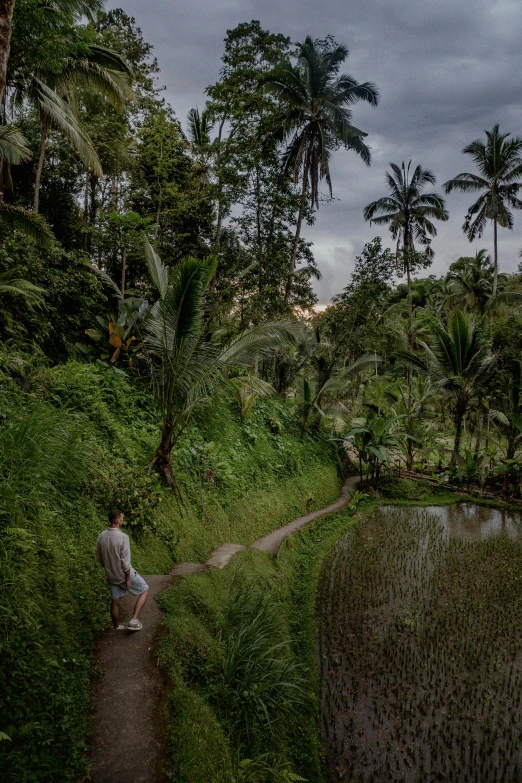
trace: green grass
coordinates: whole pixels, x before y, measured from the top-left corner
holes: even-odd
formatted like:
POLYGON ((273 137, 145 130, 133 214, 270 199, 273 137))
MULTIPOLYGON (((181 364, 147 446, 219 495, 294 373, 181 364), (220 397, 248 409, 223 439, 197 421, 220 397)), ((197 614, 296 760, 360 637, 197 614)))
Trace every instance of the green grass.
POLYGON ((317 680, 315 670, 314 624, 316 592, 323 559, 341 535, 374 509, 377 501, 368 498, 361 506, 358 516, 353 518, 347 510, 316 521, 285 541, 277 558, 255 550, 240 552, 226 569, 215 569, 181 579, 161 596, 161 601, 166 611, 167 635, 162 644, 161 657, 173 681, 171 724, 173 743, 173 779, 180 782, 200 780, 229 780, 231 769, 236 781, 242 780, 243 770, 250 770, 248 781, 288 780, 291 768, 311 783, 323 782, 321 751, 317 722, 317 680), (267 726, 255 725, 254 737, 247 738, 220 708, 215 689, 227 652, 227 617, 235 595, 249 589, 269 596, 277 617, 272 618, 274 636, 283 640, 292 638, 291 645, 285 645, 286 663, 299 666, 305 681, 306 701, 292 717, 287 713, 289 699, 281 692, 280 713, 270 716, 277 728, 273 736, 267 726), (184 705, 192 704, 192 708, 179 710, 176 706, 178 695, 184 705), (213 752, 205 752, 209 742, 214 742, 213 752), (194 720, 198 726, 198 733, 191 734, 194 720), (265 767, 265 755, 269 758, 268 772, 265 767), (191 703, 187 691, 193 695, 191 703))
MULTIPOLYGON (((294 418, 282 400, 261 401, 243 427, 235 408, 225 399, 200 414, 176 453, 177 472, 186 505, 182 516, 172 495, 148 469, 160 431, 146 386, 130 381, 107 367, 70 362, 64 367, 31 367, 22 375, 16 361, 0 369, 0 569, 2 574, 0 658, 0 730, 11 738, 0 742, 0 766, 5 783, 76 781, 84 769, 92 648, 95 632, 109 622, 109 595, 102 570, 94 560, 96 535, 107 525, 107 510, 115 505, 124 509, 132 542, 133 564, 141 573, 166 573, 176 560, 204 560, 212 549, 226 540, 244 544, 304 512, 306 500, 312 497, 317 507, 337 496, 339 485, 334 455, 327 442, 301 438, 294 418)), ((179 714, 188 714, 195 702, 191 694, 183 690, 179 714)), ((215 732, 223 731, 216 726, 208 729, 208 746, 216 745, 215 732)), ((211 642, 202 632, 198 643, 205 649, 211 642)))

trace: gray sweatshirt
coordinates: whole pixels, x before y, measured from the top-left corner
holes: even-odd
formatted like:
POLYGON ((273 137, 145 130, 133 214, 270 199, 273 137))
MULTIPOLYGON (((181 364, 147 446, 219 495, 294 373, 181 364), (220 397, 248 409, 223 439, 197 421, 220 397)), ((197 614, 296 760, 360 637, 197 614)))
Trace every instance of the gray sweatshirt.
POLYGON ((131 558, 129 537, 117 528, 108 528, 99 535, 96 544, 96 555, 97 559, 103 566, 106 572, 108 582, 112 584, 120 584, 125 581, 125 571, 131 570, 131 558))

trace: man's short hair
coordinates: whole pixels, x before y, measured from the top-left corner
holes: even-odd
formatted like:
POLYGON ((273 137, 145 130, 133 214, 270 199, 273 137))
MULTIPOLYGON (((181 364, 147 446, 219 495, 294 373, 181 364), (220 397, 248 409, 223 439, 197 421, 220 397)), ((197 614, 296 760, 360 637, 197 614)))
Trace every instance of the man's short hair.
POLYGON ((117 508, 112 508, 108 514, 108 518, 111 525, 124 513, 119 509, 117 508))

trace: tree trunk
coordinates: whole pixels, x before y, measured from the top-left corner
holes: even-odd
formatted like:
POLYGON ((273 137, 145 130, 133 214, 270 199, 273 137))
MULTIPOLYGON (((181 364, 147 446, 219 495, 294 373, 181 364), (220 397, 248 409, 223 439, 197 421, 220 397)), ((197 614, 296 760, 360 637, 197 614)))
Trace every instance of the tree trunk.
POLYGON ((407 468, 408 470, 412 470, 414 458, 414 451, 413 442, 409 439, 408 438, 407 445, 407 468))
POLYGON ((459 453, 462 433, 463 427, 463 418, 466 410, 458 407, 455 414, 455 426, 456 430, 453 451, 450 464, 451 467, 455 467, 459 453))
POLYGON ((482 431, 483 415, 480 411, 477 414, 477 431, 475 445, 475 455, 479 455, 478 454, 480 450, 482 431))
POLYGON ((84 222, 85 226, 84 245, 84 249, 89 253, 91 246, 91 234, 89 220, 89 203, 90 181, 91 174, 89 169, 86 169, 86 174, 84 194, 84 222))
POLYGON ((90 210, 89 217, 91 228, 94 227, 97 215, 97 210, 98 206, 96 196, 96 190, 98 182, 98 177, 91 173, 90 180, 90 210))
POLYGON ((86 168, 86 175, 84 195, 84 218, 87 224, 88 223, 89 217, 89 199, 90 177, 90 170, 86 168))
POLYGON ((118 186, 117 179, 115 176, 111 178, 111 200, 112 208, 113 212, 118 212, 118 186))
POLYGON ((262 228, 261 223, 261 216, 262 212, 260 183, 259 174, 259 167, 256 165, 256 219, 257 241, 258 258, 260 262, 263 254, 262 228))
POLYGON ((3 104, 3 97, 6 84, 7 69, 10 51, 10 43, 12 28, 12 18, 15 4, 15 0, 0 0, 0 105, 3 104))
POLYGON ((492 295, 495 296, 497 289, 498 265, 498 257, 497 234, 497 221, 498 220, 494 219, 494 271, 493 286, 492 295))
POLYGON ((158 202, 155 229, 154 234, 154 238, 155 242, 157 242, 160 224, 161 212, 162 207, 162 203, 163 183, 160 183, 158 202))
POLYGON ((171 458, 171 453, 174 446, 172 421, 165 421, 163 427, 161 440, 151 464, 149 470, 154 466, 169 486, 173 489, 180 513, 182 514, 182 508, 185 504, 174 473, 171 458))
POLYGON ((307 188, 310 164, 310 162, 307 158, 304 169, 303 174, 302 188, 296 230, 292 248, 287 281, 285 289, 284 300, 288 304, 292 288, 298 247, 307 195, 307 188))
MULTIPOLYGON (((513 460, 515 455, 516 450, 515 441, 508 436, 508 441, 506 455, 506 462, 513 460)), ((507 469, 504 474, 503 481, 502 492, 507 493, 509 487, 510 479, 510 475, 507 469)))
POLYGON ((47 135, 47 125, 43 122, 41 128, 40 149, 39 158, 36 172, 34 198, 34 206, 33 208, 35 213, 39 213, 39 199, 42 173, 44 164, 45 154, 45 150, 47 135))
POLYGON ((126 267, 126 247, 124 247, 122 254, 122 262, 121 285, 121 291, 122 299, 124 299, 125 293, 125 289, 126 267))
POLYGON ((486 428, 485 445, 483 459, 481 475, 481 494, 482 496, 486 476, 487 456, 488 449, 489 443, 490 421, 489 406, 486 413, 486 428))

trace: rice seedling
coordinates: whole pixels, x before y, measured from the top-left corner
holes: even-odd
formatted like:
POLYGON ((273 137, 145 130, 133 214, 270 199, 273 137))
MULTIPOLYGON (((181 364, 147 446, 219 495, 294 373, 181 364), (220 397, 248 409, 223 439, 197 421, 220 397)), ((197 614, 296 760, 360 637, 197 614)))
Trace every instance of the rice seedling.
POLYGON ((411 509, 382 508, 370 521, 340 540, 325 563, 320 594, 318 646, 321 687, 321 727, 333 780, 423 783, 440 780, 496 783, 518 781, 522 764, 522 550, 519 540, 521 517, 464 504, 447 508, 411 509))

